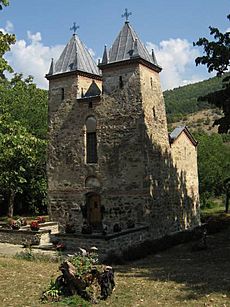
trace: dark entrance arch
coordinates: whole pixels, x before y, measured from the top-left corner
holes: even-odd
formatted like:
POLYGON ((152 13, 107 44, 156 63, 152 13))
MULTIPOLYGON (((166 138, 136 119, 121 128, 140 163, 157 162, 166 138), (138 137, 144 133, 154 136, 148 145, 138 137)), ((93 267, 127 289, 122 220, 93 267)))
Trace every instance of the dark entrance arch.
POLYGON ((86 194, 86 202, 87 216, 87 220, 88 224, 92 227, 93 230, 101 230, 102 228, 102 219, 101 200, 100 195, 96 193, 92 192, 86 194))

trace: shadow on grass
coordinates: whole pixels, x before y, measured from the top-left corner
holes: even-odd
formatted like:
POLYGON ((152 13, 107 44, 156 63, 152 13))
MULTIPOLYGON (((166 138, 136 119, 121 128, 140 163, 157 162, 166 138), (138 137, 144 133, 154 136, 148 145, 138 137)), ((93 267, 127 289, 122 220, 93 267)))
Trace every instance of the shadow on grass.
POLYGON ((212 293, 220 294, 224 295, 229 294, 230 286, 230 226, 224 231, 214 234, 210 234, 207 239, 208 247, 206 250, 193 252, 193 248, 196 243, 192 242, 186 244, 182 244, 160 253, 153 255, 141 260, 132 263, 126 266, 119 266, 116 271, 121 274, 124 278, 138 278, 160 282, 167 282, 172 281, 181 285, 183 292, 178 299, 189 300, 199 299, 202 296, 212 293))

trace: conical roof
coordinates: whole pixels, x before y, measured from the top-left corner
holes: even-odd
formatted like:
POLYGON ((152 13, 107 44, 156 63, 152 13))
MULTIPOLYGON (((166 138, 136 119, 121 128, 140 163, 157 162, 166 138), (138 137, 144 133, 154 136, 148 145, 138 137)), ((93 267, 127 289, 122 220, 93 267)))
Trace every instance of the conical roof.
POLYGON ((109 56, 108 63, 118 62, 119 61, 128 60, 134 58, 141 58, 159 67, 155 58, 152 57, 133 29, 127 20, 118 35, 109 51, 109 56))
POLYGON ((95 62, 87 49, 76 34, 74 34, 64 49, 60 57, 57 61, 56 63, 50 64, 54 66, 50 70, 49 75, 52 74, 52 75, 62 73, 74 71, 78 70, 84 72, 96 75, 100 75, 100 74, 99 70, 95 62))

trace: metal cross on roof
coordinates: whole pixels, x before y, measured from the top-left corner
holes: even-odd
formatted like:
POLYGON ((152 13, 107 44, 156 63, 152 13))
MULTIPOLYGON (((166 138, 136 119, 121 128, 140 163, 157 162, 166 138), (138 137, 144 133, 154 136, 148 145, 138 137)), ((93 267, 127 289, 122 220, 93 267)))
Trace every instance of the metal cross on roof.
POLYGON ((132 12, 128 12, 128 10, 126 7, 125 12, 125 13, 121 15, 122 19, 124 16, 126 18, 126 22, 128 22, 128 18, 131 14, 132 16, 132 12))
POLYGON ((77 29, 81 28, 75 24, 77 23, 75 21, 73 24, 73 27, 70 28, 71 32, 73 29, 74 33, 75 34, 77 30, 77 29))

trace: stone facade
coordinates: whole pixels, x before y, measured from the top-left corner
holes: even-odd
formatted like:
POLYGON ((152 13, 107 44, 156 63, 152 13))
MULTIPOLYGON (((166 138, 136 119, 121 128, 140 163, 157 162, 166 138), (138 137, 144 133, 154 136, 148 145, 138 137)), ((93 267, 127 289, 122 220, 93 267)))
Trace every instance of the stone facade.
MULTIPOLYGON (((75 233, 81 233, 82 227, 87 226, 93 233, 104 231, 106 235, 110 235, 116 231, 125 230, 138 225, 140 232, 136 237, 141 238, 159 238, 168 234, 197 226, 199 222, 199 199, 198 188, 196 143, 188 131, 180 130, 181 133, 170 139, 168 134, 164 100, 160 84, 159 73, 161 69, 156 65, 139 56, 131 59, 109 63, 100 63, 101 75, 97 75, 76 70, 72 72, 59 73, 47 75, 49 82, 49 139, 48 162, 49 212, 52 219, 59 222, 62 233, 69 224, 74 228, 75 233), (96 161, 86 161, 90 142, 87 135, 93 132, 97 144, 93 148, 96 161), (89 118, 95 121, 95 128, 90 131, 86 124, 89 118), (140 225, 147 226, 148 230, 143 231, 140 225)), ((123 240, 120 235, 114 242, 123 240)), ((137 43, 137 38, 134 42, 134 50, 137 43)))
POLYGON ((133 246, 138 246, 142 242, 149 238, 149 232, 147 226, 138 226, 131 230, 124 230, 118 233, 106 235, 106 236, 98 234, 87 235, 79 234, 57 234, 51 237, 51 242, 53 238, 56 241, 65 242, 65 245, 68 251, 76 251, 80 247, 84 249, 89 250, 92 246, 96 246, 100 252, 101 259, 106 258, 107 255, 113 253, 119 255, 121 255, 123 251, 133 246))

